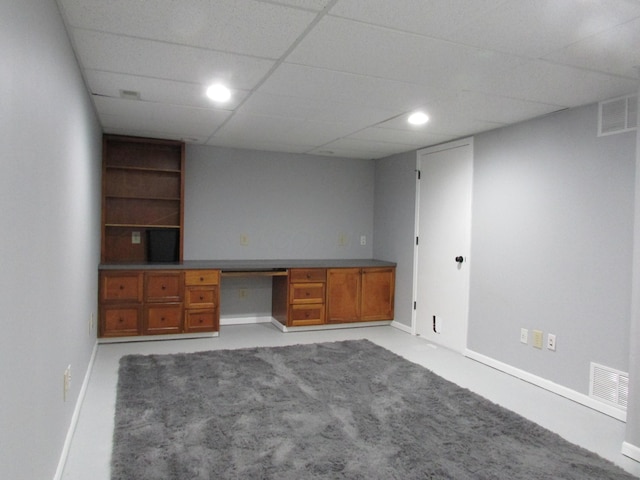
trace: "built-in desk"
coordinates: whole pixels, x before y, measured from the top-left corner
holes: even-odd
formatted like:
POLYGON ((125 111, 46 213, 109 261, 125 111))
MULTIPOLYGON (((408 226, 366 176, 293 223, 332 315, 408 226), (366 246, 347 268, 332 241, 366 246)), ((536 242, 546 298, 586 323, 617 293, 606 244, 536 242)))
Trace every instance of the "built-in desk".
POLYGON ((194 260, 172 263, 138 263, 102 264, 99 268, 99 336, 103 339, 129 337, 140 339, 158 335, 203 336, 218 335, 219 329, 220 286, 225 277, 272 277, 272 322, 284 332, 304 329, 339 328, 390 323, 394 317, 395 263, 372 259, 331 259, 327 260, 194 260))

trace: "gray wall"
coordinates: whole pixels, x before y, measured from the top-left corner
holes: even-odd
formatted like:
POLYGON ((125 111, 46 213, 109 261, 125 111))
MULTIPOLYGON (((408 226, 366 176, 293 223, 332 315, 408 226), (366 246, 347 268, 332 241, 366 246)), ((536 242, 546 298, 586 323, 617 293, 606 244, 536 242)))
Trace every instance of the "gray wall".
POLYGON ((374 233, 375 241, 373 253, 374 257, 396 262, 395 321, 411 327, 413 304, 413 265, 414 243, 416 175, 416 151, 411 151, 376 161, 374 217, 374 233))
POLYGON ((2 66, 0 70, 0 137, 4 140, 0 176, 0 224, 4 227, 1 236, 0 301, 1 308, 0 360, 0 478, 16 480, 51 479, 54 475, 96 337, 95 329, 89 332, 90 315, 96 313, 99 250, 101 133, 54 1, 22 0, 0 2, 0 44, 2 48, 2 66), (69 363, 72 367, 72 384, 68 400, 63 403, 62 388, 63 372, 69 363))
MULTIPOLYGON (((360 160, 202 146, 188 145, 186 153, 185 208, 185 234, 184 259, 294 259, 371 258, 373 253, 373 217, 375 162, 371 160, 360 160), (360 235, 366 235, 366 246, 360 246, 360 235), (247 239, 247 245, 240 244, 243 234, 247 239), (340 246, 341 236, 346 241, 340 246)), ((221 292, 221 317, 247 317, 271 315, 270 283, 262 279, 237 279, 223 284, 221 292)))
POLYGON ((588 395, 589 363, 593 361, 624 371, 629 369, 630 288, 633 229, 635 154, 635 132, 597 138, 597 105, 590 105, 475 136, 470 303, 468 346, 472 350, 588 395), (520 327, 557 334, 557 351, 540 350, 519 343, 520 327))

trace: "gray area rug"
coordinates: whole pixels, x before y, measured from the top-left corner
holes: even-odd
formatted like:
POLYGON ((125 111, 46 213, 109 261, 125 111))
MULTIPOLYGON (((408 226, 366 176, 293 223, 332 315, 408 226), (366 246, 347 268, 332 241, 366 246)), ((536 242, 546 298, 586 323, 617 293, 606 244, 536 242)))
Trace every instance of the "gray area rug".
POLYGON ((445 380, 427 370, 365 340, 282 347, 215 351, 186 354, 123 357, 120 363, 112 460, 112 480, 191 479, 510 479, 629 479, 634 478, 610 463, 519 416, 445 380))

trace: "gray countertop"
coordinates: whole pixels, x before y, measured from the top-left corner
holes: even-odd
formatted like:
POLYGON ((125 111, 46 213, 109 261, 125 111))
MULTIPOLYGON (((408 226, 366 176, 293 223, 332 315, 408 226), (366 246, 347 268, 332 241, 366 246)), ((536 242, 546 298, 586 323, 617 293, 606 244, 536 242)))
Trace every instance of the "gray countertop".
POLYGON ((374 259, 323 259, 301 260, 188 260, 180 262, 160 263, 147 263, 143 262, 133 263, 115 263, 103 264, 99 265, 99 270, 142 270, 201 269, 218 269, 224 271, 261 271, 278 270, 294 268, 333 268, 366 267, 381 267, 396 266, 396 263, 374 259))

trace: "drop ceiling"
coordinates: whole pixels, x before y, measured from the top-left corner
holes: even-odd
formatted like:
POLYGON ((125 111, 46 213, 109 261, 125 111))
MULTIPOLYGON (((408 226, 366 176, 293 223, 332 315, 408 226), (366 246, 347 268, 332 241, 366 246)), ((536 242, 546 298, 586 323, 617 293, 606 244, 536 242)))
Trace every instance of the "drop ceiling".
POLYGON ((640 57, 640 0, 110 0, 57 0, 104 132, 184 140, 188 143, 353 158, 379 158, 455 139, 565 109, 637 92, 640 57), (221 81, 233 89, 230 103, 215 105, 204 95, 207 85, 221 81), (425 126, 410 126, 405 119, 415 110, 424 110, 431 119, 425 126), (138 91, 139 99, 126 94, 138 91))

